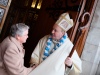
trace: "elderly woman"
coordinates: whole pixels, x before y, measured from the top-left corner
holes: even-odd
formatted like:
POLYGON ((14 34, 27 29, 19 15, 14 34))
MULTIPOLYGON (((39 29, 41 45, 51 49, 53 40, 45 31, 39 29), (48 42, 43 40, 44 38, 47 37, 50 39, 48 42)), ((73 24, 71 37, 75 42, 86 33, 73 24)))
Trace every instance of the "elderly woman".
POLYGON ((6 38, 4 39, 0 45, 0 75, 28 75, 35 67, 35 66, 28 68, 27 69, 24 65, 24 58, 25 50, 23 49, 23 45, 21 44, 25 43, 28 37, 28 33, 29 27, 26 25, 22 23, 20 23, 12 25, 10 31, 10 35, 6 38))

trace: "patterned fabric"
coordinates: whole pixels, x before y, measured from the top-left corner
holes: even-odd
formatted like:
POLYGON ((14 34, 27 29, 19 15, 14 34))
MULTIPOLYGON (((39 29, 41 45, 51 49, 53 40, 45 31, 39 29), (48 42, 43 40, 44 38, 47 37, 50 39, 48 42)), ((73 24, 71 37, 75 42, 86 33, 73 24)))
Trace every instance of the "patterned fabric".
POLYGON ((43 60, 44 60, 51 54, 64 43, 67 38, 68 37, 66 33, 65 34, 54 47, 50 52, 50 48, 53 40, 51 36, 51 34, 49 37, 47 41, 47 43, 44 51, 43 60))

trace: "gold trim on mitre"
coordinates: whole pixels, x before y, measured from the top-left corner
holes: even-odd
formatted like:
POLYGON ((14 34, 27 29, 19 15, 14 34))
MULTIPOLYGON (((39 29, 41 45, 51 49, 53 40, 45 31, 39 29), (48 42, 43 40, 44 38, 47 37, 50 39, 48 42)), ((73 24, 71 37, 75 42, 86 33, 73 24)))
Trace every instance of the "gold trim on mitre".
POLYGON ((73 20, 71 19, 70 18, 68 13, 64 13, 62 14, 61 14, 59 18, 56 22, 57 25, 61 27, 64 31, 68 31, 73 25, 73 20))

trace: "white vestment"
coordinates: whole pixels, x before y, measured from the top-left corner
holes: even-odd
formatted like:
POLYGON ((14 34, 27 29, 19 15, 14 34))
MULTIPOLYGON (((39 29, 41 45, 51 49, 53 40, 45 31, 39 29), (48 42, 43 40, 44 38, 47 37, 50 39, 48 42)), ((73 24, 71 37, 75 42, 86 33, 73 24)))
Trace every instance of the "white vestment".
MULTIPOLYGON (((72 49, 73 45, 69 39, 68 40, 67 39, 63 45, 62 45, 55 51, 47 58, 37 67, 28 75, 64 75, 65 72, 65 75, 69 75, 67 74, 72 75, 78 75, 80 73, 81 69, 81 61, 78 56, 76 50, 74 53, 72 57, 73 63, 73 69, 71 70, 68 68, 65 69, 65 63, 64 63, 66 58, 69 54, 72 49)), ((32 52, 34 53, 32 54, 37 53, 38 49, 41 49, 37 47, 40 47, 40 44, 38 44, 35 50, 36 50, 36 52, 32 52)), ((47 40, 44 40, 40 43, 43 45, 46 41, 47 40)), ((46 37, 42 38, 45 39, 46 39, 46 37)), ((35 54, 37 56, 38 58, 38 53, 37 55, 35 54)))

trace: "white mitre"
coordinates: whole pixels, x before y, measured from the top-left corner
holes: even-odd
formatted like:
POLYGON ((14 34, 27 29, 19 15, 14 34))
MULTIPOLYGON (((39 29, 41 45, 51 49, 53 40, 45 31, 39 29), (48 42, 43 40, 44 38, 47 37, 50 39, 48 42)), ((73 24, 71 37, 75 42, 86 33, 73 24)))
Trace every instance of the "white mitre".
POLYGON ((71 19, 70 18, 68 13, 64 13, 60 15, 60 16, 56 22, 57 25, 61 27, 64 31, 68 31, 73 25, 73 20, 71 19))

